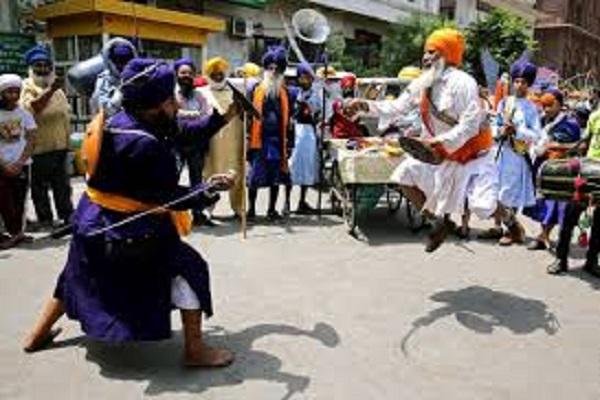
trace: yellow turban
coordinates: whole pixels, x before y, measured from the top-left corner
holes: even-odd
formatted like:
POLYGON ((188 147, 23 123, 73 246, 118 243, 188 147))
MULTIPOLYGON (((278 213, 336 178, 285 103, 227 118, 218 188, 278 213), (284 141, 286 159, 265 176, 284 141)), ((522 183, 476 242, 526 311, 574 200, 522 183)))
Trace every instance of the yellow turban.
POLYGON ((411 66, 406 67, 402 68, 398 75, 399 80, 400 79, 411 80, 415 79, 419 77, 421 73, 421 70, 417 67, 411 66))
POLYGON ((207 61, 204 66, 204 73, 209 76, 214 73, 219 73, 217 72, 225 73, 229 68, 229 63, 223 58, 219 57, 215 57, 207 61))
POLYGON ((436 50, 442 55, 448 64, 456 66, 461 65, 465 48, 465 43, 464 36, 457 30, 450 28, 443 28, 435 31, 428 37, 425 46, 425 50, 436 50))
MULTIPOLYGON (((337 73, 337 72, 333 67, 329 66, 328 65, 327 72, 327 78, 332 78, 336 77, 337 73)), ((321 68, 317 69, 316 74, 319 78, 325 78, 325 67, 319 67, 321 68)))
POLYGON ((245 64, 244 64, 241 70, 245 78, 252 78, 259 77, 261 73, 261 67, 254 63, 249 62, 245 64))

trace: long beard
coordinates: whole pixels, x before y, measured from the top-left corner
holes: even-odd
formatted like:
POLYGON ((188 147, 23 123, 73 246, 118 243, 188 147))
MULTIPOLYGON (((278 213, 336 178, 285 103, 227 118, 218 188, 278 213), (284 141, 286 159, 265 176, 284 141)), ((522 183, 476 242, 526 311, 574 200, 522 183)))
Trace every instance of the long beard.
POLYGON ((276 74, 270 71, 266 71, 264 78, 264 82, 266 89, 267 96, 271 98, 277 98, 279 94, 279 89, 283 81, 283 77, 279 74, 276 74))
POLYGON ((222 82, 217 82, 209 79, 209 85, 212 91, 213 90, 220 91, 225 89, 226 87, 226 80, 220 81, 222 82))
POLYGON ((417 78, 410 84, 409 88, 414 94, 415 92, 420 93, 427 89, 429 89, 439 80, 443 73, 446 67, 446 64, 444 59, 441 57, 437 60, 417 78))
POLYGON ((53 71, 47 75, 44 76, 38 75, 33 71, 33 68, 29 68, 29 76, 37 87, 46 88, 50 86, 55 82, 56 78, 55 72, 53 71))

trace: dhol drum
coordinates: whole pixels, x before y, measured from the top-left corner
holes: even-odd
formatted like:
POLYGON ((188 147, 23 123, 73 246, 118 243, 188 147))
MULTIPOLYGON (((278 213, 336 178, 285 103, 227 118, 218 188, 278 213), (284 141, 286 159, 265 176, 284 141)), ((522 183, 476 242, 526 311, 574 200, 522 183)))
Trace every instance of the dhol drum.
POLYGON ((547 199, 568 201, 585 202, 593 201, 597 203, 600 199, 600 161, 594 160, 587 158, 573 158, 571 159, 565 159, 549 160, 542 164, 538 172, 537 181, 537 185, 542 196, 547 199))
POLYGON ((436 148, 427 144, 420 140, 412 137, 399 137, 399 143, 400 147, 414 158, 420 161, 430 164, 439 165, 444 161, 444 157, 442 153, 436 150, 436 148))

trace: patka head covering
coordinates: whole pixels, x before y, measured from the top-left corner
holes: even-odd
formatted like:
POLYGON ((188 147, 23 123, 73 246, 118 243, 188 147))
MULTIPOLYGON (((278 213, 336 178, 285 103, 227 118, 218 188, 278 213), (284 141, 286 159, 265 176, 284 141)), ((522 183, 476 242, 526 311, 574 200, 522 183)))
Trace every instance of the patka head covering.
POLYGON ((435 31, 427 38, 425 45, 425 50, 434 50, 438 51, 449 65, 457 66, 461 64, 462 62, 465 49, 465 42, 464 37, 458 30, 450 28, 443 28, 435 31))
POLYGON ((167 63, 147 58, 133 58, 126 66, 121 74, 122 83, 121 90, 124 103, 132 104, 142 108, 152 108, 159 105, 174 95, 175 85, 176 80, 174 71, 167 63))
POLYGON ((533 64, 529 62, 523 62, 515 64, 511 67, 511 76, 513 80, 519 78, 524 78, 530 87, 534 83, 537 75, 537 67, 533 64))
POLYGON ((46 46, 42 45, 37 45, 25 52, 25 59, 26 63, 30 66, 37 62, 42 61, 49 62, 47 63, 52 63, 52 58, 49 50, 46 46))
POLYGON ((280 71, 284 71, 287 66, 287 53, 286 49, 282 46, 271 46, 263 56, 262 61, 264 67, 267 68, 273 64, 277 65, 277 66, 280 71))
POLYGON ((303 62, 304 63, 300 63, 297 67, 297 76, 299 77, 303 75, 307 75, 311 77, 312 78, 314 78, 314 72, 311 66, 307 63, 303 62))
POLYGON ((22 86, 22 80, 20 76, 15 74, 4 74, 0 75, 0 93, 1 93, 7 89, 11 88, 15 88, 20 89, 22 86))
POLYGON ((205 63, 204 68, 204 74, 208 76, 215 73, 221 73, 225 74, 229 69, 229 65, 228 61, 221 57, 215 57, 210 59, 205 63))
POLYGON ((556 88, 552 88, 544 92, 540 99, 540 103, 544 106, 550 106, 556 101, 561 105, 565 104, 564 103, 564 98, 563 94, 560 90, 556 88))
POLYGON ((179 72, 177 71, 183 66, 189 66, 194 72, 196 71, 196 67, 194 61, 189 57, 184 57, 175 61, 173 65, 174 69, 175 72, 179 72))

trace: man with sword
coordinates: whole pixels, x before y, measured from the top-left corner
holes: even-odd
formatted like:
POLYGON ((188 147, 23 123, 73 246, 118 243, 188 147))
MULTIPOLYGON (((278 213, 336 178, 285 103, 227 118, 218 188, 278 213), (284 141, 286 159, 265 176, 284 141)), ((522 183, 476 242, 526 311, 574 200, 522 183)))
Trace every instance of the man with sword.
MULTIPOLYGON (((60 331, 52 326, 64 314, 79 321, 85 333, 93 339, 109 342, 141 341, 166 339, 171 336, 170 314, 173 305, 180 309, 184 336, 184 364, 190 367, 217 367, 229 365, 233 360, 232 352, 222 349, 209 348, 203 341, 201 328, 202 316, 211 317, 212 311, 208 266, 199 253, 180 238, 192 228, 189 209, 212 204, 219 198, 216 191, 228 189, 234 180, 230 174, 213 176, 207 183, 191 188, 178 185, 179 175, 172 138, 176 129, 177 104, 174 98, 175 74, 170 65, 152 60, 135 58, 122 71, 123 110, 104 123, 102 111, 91 125, 83 148, 88 164, 88 186, 73 217, 73 236, 66 264, 58 279, 53 297, 46 303, 38 320, 24 342, 24 350, 28 352, 39 350, 49 343, 60 331)), ((223 116, 215 112, 206 123, 218 129, 238 115, 238 108, 234 104, 223 116)))

